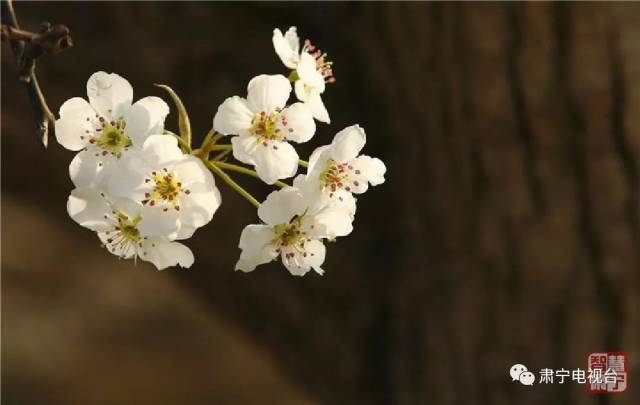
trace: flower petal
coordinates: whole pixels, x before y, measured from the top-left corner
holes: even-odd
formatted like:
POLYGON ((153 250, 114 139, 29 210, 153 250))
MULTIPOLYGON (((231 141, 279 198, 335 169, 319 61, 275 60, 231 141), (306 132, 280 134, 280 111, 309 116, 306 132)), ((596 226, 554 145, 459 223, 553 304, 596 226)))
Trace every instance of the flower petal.
POLYGON ((353 185, 352 190, 355 193, 364 193, 368 188, 369 183, 374 186, 385 182, 384 175, 386 172, 386 167, 380 159, 370 157, 366 155, 362 155, 350 161, 353 170, 350 175, 351 184, 353 185))
POLYGON ((355 212, 355 198, 349 193, 344 193, 344 203, 338 204, 327 204, 323 207, 314 209, 316 212, 312 214, 307 214, 303 219, 303 227, 308 234, 316 238, 323 238, 334 239, 337 237, 345 236, 351 233, 353 229, 353 217, 352 212, 355 212))
POLYGON ((255 168, 261 180, 268 184, 274 184, 277 180, 291 177, 296 174, 298 167, 298 155, 293 146, 286 142, 271 141, 263 145, 258 145, 252 157, 255 162, 255 168))
POLYGON ((307 174, 309 177, 314 176, 319 176, 322 170, 324 170, 328 160, 331 158, 331 151, 332 145, 325 145, 315 149, 312 153, 309 159, 308 163, 307 174))
POLYGON ((299 143, 306 142, 312 138, 315 133, 316 127, 315 122, 311 113, 307 106, 303 103, 298 102, 284 109, 281 114, 282 119, 278 121, 278 125, 281 132, 285 134, 286 139, 299 143), (286 121, 286 125, 282 124, 286 121))
POLYGON ((164 166, 170 165, 174 162, 179 161, 185 156, 178 146, 178 141, 174 136, 168 135, 152 135, 147 138, 142 147, 142 155, 145 161, 153 168, 160 169, 164 166))
POLYGON ((291 92, 292 88, 288 79, 282 75, 259 75, 251 80, 248 85, 248 94, 247 101, 250 109, 255 113, 265 112, 269 114, 277 109, 281 109, 285 106, 291 92))
POLYGON ((296 70, 299 77, 299 81, 303 82, 307 90, 307 94, 311 91, 319 93, 324 93, 326 84, 323 76, 317 69, 316 60, 313 56, 306 52, 303 52, 300 57, 300 61, 296 70))
POLYGON ((241 162, 248 164, 254 165, 255 163, 254 156, 258 147, 263 147, 262 145, 258 145, 257 138, 252 135, 244 134, 236 137, 232 137, 231 141, 233 150, 233 156, 241 162))
POLYGON ((101 186, 108 173, 114 166, 116 159, 111 155, 104 156, 100 155, 97 156, 93 151, 81 151, 75 155, 69 166, 69 174, 72 181, 76 187, 86 187, 101 186))
POLYGON ((181 197, 180 224, 189 227, 198 228, 210 222, 214 214, 221 204, 221 197, 218 189, 214 186, 213 188, 205 192, 196 192, 192 191, 189 195, 181 197))
POLYGON ((269 225, 288 224, 294 216, 302 214, 306 207, 304 198, 298 189, 291 187, 287 187, 270 193, 258 209, 258 217, 264 222, 269 225))
POLYGON ((277 255, 276 247, 272 243, 276 236, 271 227, 263 225, 248 225, 242 231, 240 239, 239 246, 242 251, 239 259, 235 267, 236 270, 240 270, 245 272, 249 272, 254 270, 256 266, 272 261, 277 255))
POLYGON ((145 179, 153 169, 142 157, 140 153, 129 153, 126 157, 115 164, 109 166, 108 176, 104 176, 107 189, 110 195, 121 198, 131 199, 139 203, 145 199, 145 193, 149 192, 154 188, 151 182, 145 184, 145 179))
POLYGON ((67 202, 67 210, 70 217, 77 223, 86 228, 96 231, 102 231, 110 229, 111 226, 105 218, 105 214, 110 213, 111 209, 105 198, 101 194, 101 190, 94 188, 76 188, 71 193, 67 202))
POLYGON ((274 29, 272 40, 275 51, 278 55, 285 66, 291 69, 295 69, 299 60, 299 50, 300 42, 297 33, 296 27, 290 27, 287 31, 284 36, 278 28, 274 29))
POLYGON ((139 100, 124 112, 124 118, 126 123, 125 134, 130 137, 135 145, 140 145, 146 140, 149 135, 161 135, 164 130, 164 123, 166 118, 169 113, 169 106, 160 97, 146 97, 139 100))
POLYGON ((217 131, 225 135, 234 134, 240 134, 251 127, 254 114, 250 109, 246 100, 237 96, 232 96, 234 97, 227 98, 218 108, 213 121, 213 128, 217 131))
POLYGON ((192 266, 194 262, 194 258, 193 254, 189 248, 181 243, 150 239, 143 242, 141 247, 140 258, 155 265, 158 270, 162 270, 166 268, 178 265, 184 268, 188 268, 192 266))
POLYGON ((306 243, 302 252, 294 247, 283 248, 281 255, 283 264, 292 275, 301 276, 305 275, 312 267, 318 274, 322 275, 324 271, 321 267, 325 259, 326 249, 323 243, 317 240, 311 240, 306 243))
POLYGON ((93 74, 89 79, 87 83, 87 93, 90 103, 98 113, 108 119, 118 119, 124 115, 125 111, 131 107, 133 96, 133 89, 127 80, 120 76, 114 73, 110 74, 101 71, 93 74))
POLYGON ((74 151, 82 150, 87 144, 89 140, 89 133, 94 133, 94 128, 91 122, 95 115, 93 107, 85 100, 79 97, 75 97, 68 100, 60 107, 60 119, 56 120, 55 125, 55 135, 58 142, 65 148, 74 151))
POLYGON ((173 166, 173 170, 176 174, 177 181, 181 182, 183 188, 189 188, 191 185, 199 183, 205 185, 207 185, 210 190, 215 187, 215 181, 212 174, 204 165, 200 159, 193 157, 195 156, 184 155, 184 157, 173 166))
POLYGON ((314 92, 307 95, 304 101, 306 105, 312 113, 313 117, 319 121, 326 123, 330 123, 330 118, 327 110, 322 101, 320 94, 314 92))
POLYGON ((331 157, 339 163, 345 162, 355 158, 364 146, 366 142, 366 136, 364 130, 357 124, 342 130, 336 134, 332 142, 332 148, 331 157))
POLYGON ((159 237, 171 240, 176 239, 180 224, 178 221, 179 216, 179 212, 174 209, 167 207, 145 205, 141 209, 141 220, 137 227, 141 234, 148 237, 159 237))

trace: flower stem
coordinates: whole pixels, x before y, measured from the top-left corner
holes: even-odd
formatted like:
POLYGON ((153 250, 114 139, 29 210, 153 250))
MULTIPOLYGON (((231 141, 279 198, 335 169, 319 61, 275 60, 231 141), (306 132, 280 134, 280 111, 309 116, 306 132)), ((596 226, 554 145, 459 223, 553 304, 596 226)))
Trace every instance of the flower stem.
POLYGON ((232 152, 232 149, 227 149, 225 150, 213 157, 212 161, 218 161, 222 160, 225 156, 232 152))
MULTIPOLYGON (((240 173, 254 177, 259 179, 259 176, 255 170, 249 169, 242 166, 237 165, 224 162, 216 162, 218 161, 212 163, 222 169, 223 169, 240 173)), ((290 186, 285 183, 277 180, 274 184, 281 188, 288 187, 290 186)))
POLYGON ((260 203, 248 192, 245 190, 238 184, 226 173, 222 169, 212 162, 202 159, 205 165, 215 174, 220 177, 223 181, 237 192, 257 208, 260 207, 260 203))
POLYGON ((307 168, 309 167, 309 163, 308 162, 303 160, 299 160, 298 163, 301 166, 307 168))

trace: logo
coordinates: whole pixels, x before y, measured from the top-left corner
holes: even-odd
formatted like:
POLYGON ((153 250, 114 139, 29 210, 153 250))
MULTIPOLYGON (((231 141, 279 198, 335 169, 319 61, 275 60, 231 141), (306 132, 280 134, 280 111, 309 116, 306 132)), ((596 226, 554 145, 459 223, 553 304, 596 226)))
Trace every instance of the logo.
POLYGON ((588 391, 593 394, 608 393, 620 393, 626 390, 628 383, 627 355, 623 352, 601 352, 599 353, 589 353, 587 357, 589 374, 587 387, 588 391))

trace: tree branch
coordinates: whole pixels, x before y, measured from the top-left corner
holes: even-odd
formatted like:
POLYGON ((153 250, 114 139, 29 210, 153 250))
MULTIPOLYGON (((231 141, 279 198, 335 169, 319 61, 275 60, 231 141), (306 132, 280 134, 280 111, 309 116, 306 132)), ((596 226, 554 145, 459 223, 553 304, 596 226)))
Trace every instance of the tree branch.
POLYGON ((1 1, 2 19, 1 37, 3 41, 8 40, 11 46, 15 62, 19 70, 20 78, 25 83, 25 87, 34 112, 34 117, 37 128, 36 133, 38 140, 46 148, 48 143, 49 126, 55 122, 55 117, 47 105, 46 100, 40 88, 35 72, 35 60, 44 53, 57 53, 73 45, 68 27, 61 25, 52 25, 48 23, 43 23, 38 33, 23 30, 19 28, 11 0, 1 1))

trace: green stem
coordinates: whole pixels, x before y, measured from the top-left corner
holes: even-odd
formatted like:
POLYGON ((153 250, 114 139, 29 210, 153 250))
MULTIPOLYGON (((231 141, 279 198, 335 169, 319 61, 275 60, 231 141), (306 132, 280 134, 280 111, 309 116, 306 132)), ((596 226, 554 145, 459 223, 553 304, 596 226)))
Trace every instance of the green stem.
POLYGON ((301 166, 307 168, 309 167, 309 163, 308 162, 303 160, 299 160, 298 163, 301 166))
POLYGON ((222 169, 212 162, 203 159, 204 164, 215 174, 218 176, 227 184, 257 208, 260 207, 260 203, 248 192, 245 190, 238 184, 226 173, 222 169))
MULTIPOLYGON (((259 176, 256 171, 237 165, 224 162, 213 162, 213 164, 223 169, 240 173, 254 177, 259 179, 259 176)), ((288 187, 290 186, 285 183, 277 180, 274 184, 281 188, 288 187)))
POLYGON ((225 150, 213 157, 213 161, 217 161, 216 162, 221 160, 227 155, 232 152, 232 149, 227 149, 225 150))

